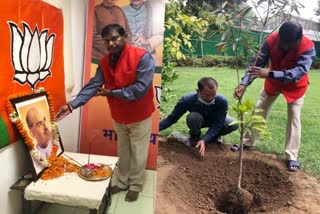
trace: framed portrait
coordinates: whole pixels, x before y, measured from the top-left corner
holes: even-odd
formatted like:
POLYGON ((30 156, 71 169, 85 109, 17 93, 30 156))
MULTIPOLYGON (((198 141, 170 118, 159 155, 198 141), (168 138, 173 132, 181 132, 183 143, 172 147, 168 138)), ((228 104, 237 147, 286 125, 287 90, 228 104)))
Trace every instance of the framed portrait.
POLYGON ((52 106, 48 100, 52 100, 46 91, 41 91, 39 92, 14 96, 9 98, 7 107, 10 119, 15 124, 23 138, 27 149, 28 149, 33 166, 34 180, 39 178, 46 168, 50 167, 52 161, 62 154, 64 150, 58 130, 57 125, 53 120, 55 114, 52 106))

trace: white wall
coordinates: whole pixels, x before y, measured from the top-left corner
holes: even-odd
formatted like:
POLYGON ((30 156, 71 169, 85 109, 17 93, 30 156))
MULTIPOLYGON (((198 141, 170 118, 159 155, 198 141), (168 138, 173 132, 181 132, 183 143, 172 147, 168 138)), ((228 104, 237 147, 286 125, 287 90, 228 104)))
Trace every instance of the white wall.
MULTIPOLYGON (((64 15, 65 29, 65 34, 68 35, 65 44, 65 51, 65 55, 69 56, 69 59, 65 59, 66 96, 68 101, 73 99, 77 94, 82 87, 82 83, 84 60, 84 50, 86 31, 86 18, 88 2, 87 0, 68 0, 69 4, 63 8, 63 13, 68 15, 64 15)), ((75 109, 72 114, 67 117, 58 123, 63 144, 66 151, 77 152, 79 147, 78 143, 79 139, 80 117, 80 109, 75 109)), ((67 1, 63 1, 64 4, 67 1)))
POLYGON ((17 191, 10 190, 10 186, 15 183, 18 178, 28 172, 31 167, 31 163, 28 159, 26 151, 22 141, 19 141, 0 150, 0 167, 1 171, 0 194, 0 209, 1 213, 12 214, 16 214, 21 213, 21 197, 19 192, 17 191))
MULTIPOLYGON (((84 57, 85 31, 88 0, 43 0, 57 7, 62 9, 64 16, 64 29, 65 37, 64 45, 65 65, 65 80, 67 101, 68 100, 72 99, 78 92, 82 86, 82 80, 84 57)), ((0 184, 0 212, 7 214, 22 214, 20 192, 14 190, 10 190, 10 186, 31 169, 31 164, 28 159, 26 151, 22 142, 19 141, 0 150, 0 167, 1 171, 0 184)), ((78 152, 78 142, 80 118, 80 110, 75 110, 72 114, 68 116, 58 124, 65 151, 78 152)))

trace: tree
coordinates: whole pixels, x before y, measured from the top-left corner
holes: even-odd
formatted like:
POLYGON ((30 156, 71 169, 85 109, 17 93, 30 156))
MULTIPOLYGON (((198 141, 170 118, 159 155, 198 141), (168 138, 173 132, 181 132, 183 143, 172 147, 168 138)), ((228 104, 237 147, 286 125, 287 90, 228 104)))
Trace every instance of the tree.
MULTIPOLYGON (((266 134, 266 120, 260 115, 261 111, 260 109, 255 109, 252 101, 248 100, 242 101, 241 97, 233 109, 238 114, 238 121, 236 121, 240 126, 239 130, 240 132, 240 145, 238 175, 236 187, 229 190, 222 197, 222 204, 220 205, 221 211, 229 213, 247 213, 250 209, 253 198, 252 194, 241 187, 243 159, 243 143, 245 134, 255 130, 260 132, 266 134)), ((234 52, 238 63, 239 59, 239 45, 247 45, 243 41, 243 37, 246 38, 246 33, 243 32, 242 20, 244 20, 246 15, 251 9, 252 7, 238 8, 231 10, 225 6, 229 3, 225 2, 217 12, 221 18, 225 19, 228 25, 227 29, 222 37, 221 41, 217 46, 220 51, 224 51, 231 47, 234 52), (233 21, 238 19, 238 22, 233 21)), ((258 44, 258 52, 255 58, 253 66, 257 63, 258 57, 262 46, 263 36, 263 32, 269 21, 271 19, 275 17, 284 17, 282 22, 286 20, 288 15, 289 14, 294 11, 299 14, 298 8, 303 7, 295 0, 251 0, 253 7, 257 14, 257 18, 252 20, 252 24, 256 24, 260 21, 261 26, 258 44)), ((240 82, 239 73, 239 66, 237 66, 237 74, 238 86, 240 82)), ((282 25, 280 21, 279 26, 282 25)))
POLYGON ((167 83, 173 81, 178 78, 177 74, 174 71, 174 67, 175 65, 173 61, 176 59, 186 58, 183 52, 184 47, 191 51, 192 45, 190 41, 191 37, 203 38, 208 29, 209 23, 206 19, 199 18, 195 16, 191 16, 187 15, 182 12, 181 3, 171 0, 166 4, 165 25, 166 33, 164 45, 163 59, 162 80, 162 86, 161 101, 166 102, 169 97, 173 95, 170 94, 171 89, 167 87, 167 83))
MULTIPOLYGON (((183 0, 179 0, 179 3, 184 6, 183 9, 185 14, 193 15, 199 17, 204 17, 203 14, 205 14, 207 12, 213 11, 224 3, 226 0, 183 0)), ((238 5, 242 3, 248 1, 246 0, 227 0, 229 5, 237 4, 238 5)))
POLYGON ((318 5, 315 12, 315 15, 319 16, 320 14, 320 0, 318 0, 317 5, 318 5))

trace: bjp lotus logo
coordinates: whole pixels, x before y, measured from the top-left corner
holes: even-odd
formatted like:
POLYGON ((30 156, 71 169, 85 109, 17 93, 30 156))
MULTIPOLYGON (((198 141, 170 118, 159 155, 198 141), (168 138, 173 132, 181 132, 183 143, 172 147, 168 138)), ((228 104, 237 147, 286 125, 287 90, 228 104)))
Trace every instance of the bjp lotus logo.
POLYGON ((154 86, 156 92, 156 96, 155 97, 158 104, 157 109, 160 109, 160 105, 161 93, 161 87, 159 86, 154 86))
POLYGON ((28 83, 31 87, 33 91, 37 82, 45 80, 47 76, 51 75, 50 68, 52 64, 53 49, 55 34, 51 34, 48 38, 48 29, 39 32, 37 24, 33 32, 27 24, 23 22, 23 32, 19 29, 16 23, 8 21, 10 22, 7 22, 10 27, 11 33, 11 59, 13 66, 15 70, 14 80, 18 81, 20 84, 24 84, 28 83))

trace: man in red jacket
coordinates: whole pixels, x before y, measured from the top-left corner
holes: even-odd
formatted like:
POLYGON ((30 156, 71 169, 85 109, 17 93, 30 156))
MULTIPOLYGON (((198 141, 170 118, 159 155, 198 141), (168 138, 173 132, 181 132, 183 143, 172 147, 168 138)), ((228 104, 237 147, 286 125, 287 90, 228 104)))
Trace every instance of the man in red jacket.
POLYGON ((121 191, 129 190, 125 198, 129 202, 137 200, 140 191, 142 190, 143 180, 146 164, 152 124, 152 114, 155 109, 153 101, 153 89, 152 84, 154 72, 154 62, 152 56, 143 49, 131 46, 126 43, 127 34, 121 25, 115 24, 110 24, 102 29, 101 36, 109 52, 100 61, 99 66, 95 75, 81 90, 75 99, 61 108, 55 119, 60 120, 67 115, 71 113, 73 109, 82 106, 94 96, 106 96, 109 106, 114 125, 118 138, 118 154, 119 160, 112 179, 111 193, 115 194, 121 191))
MULTIPOLYGON (((281 93, 284 96, 287 102, 288 119, 287 123, 285 153, 287 160, 287 166, 289 171, 298 171, 300 165, 297 160, 301 139, 301 128, 300 115, 304 100, 304 96, 309 83, 308 76, 308 72, 312 63, 313 58, 315 55, 315 50, 313 42, 302 34, 302 26, 298 23, 289 21, 281 25, 279 32, 271 34, 268 36, 259 54, 257 63, 254 66, 255 58, 250 62, 247 71, 240 84, 234 92, 234 96, 238 99, 242 97, 247 86, 251 84, 255 78, 265 78, 264 87, 260 94, 259 100, 256 107, 263 110, 262 115, 266 118, 274 102, 281 93), (268 63, 270 59, 270 68, 264 68, 268 63)), ((256 144, 258 137, 258 133, 253 132, 252 136, 246 136, 244 149, 249 149, 256 144)), ((230 148, 235 151, 239 150, 239 145, 237 144, 230 148)))

